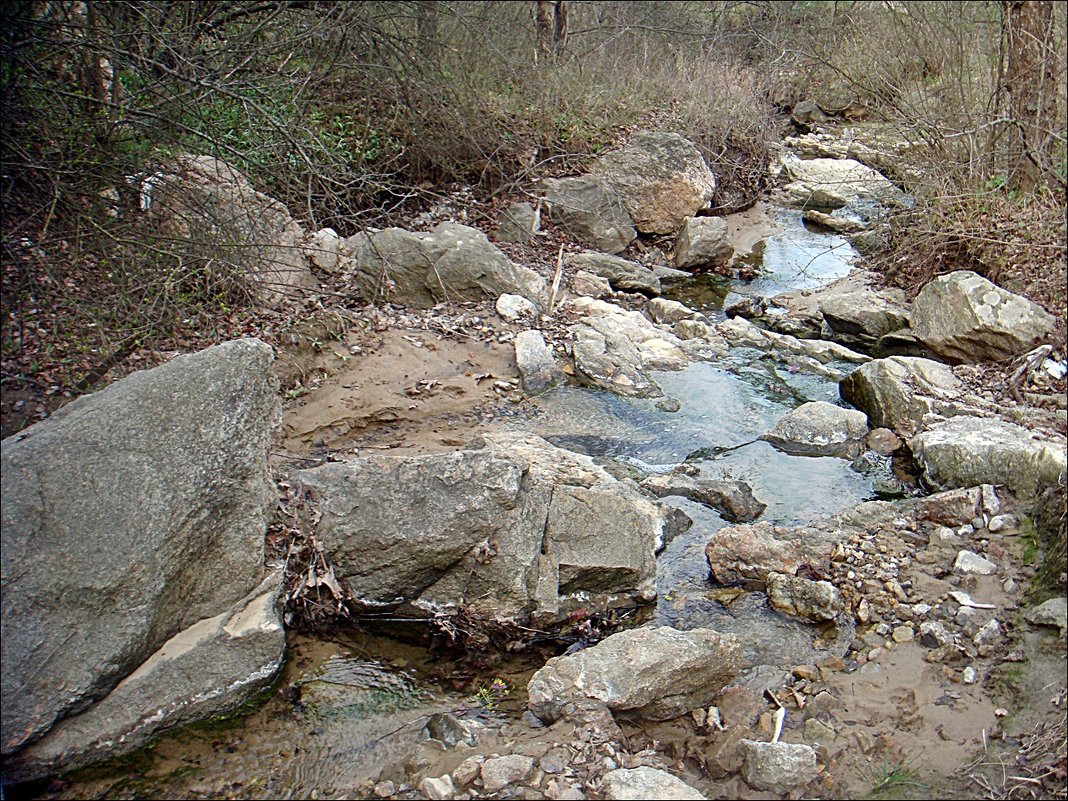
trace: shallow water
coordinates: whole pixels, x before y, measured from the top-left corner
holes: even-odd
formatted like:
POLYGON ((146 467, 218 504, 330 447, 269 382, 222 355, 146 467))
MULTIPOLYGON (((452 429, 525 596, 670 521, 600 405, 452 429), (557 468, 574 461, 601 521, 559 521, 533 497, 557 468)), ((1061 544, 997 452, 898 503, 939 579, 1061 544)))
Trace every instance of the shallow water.
POLYGON ((778 230, 756 245, 749 256, 743 256, 739 259, 760 272, 752 281, 735 280, 712 274, 700 275, 693 280, 665 286, 664 296, 716 317, 722 317, 724 308, 742 296, 769 297, 788 291, 818 288, 848 274, 854 254, 852 247, 843 237, 810 229, 803 224, 801 211, 776 207, 770 207, 767 214, 778 230))
MULTIPOLYGON (((82 771, 73 781, 34 795, 53 798, 351 797, 385 765, 400 763, 426 739, 423 726, 430 715, 447 710, 470 716, 488 713, 471 699, 480 681, 488 682, 495 674, 480 676, 427 650, 343 631, 328 638, 291 635, 291 652, 277 691, 254 712, 227 725, 201 724, 162 737, 153 748, 120 763, 82 771)), ((645 473, 667 471, 688 460, 704 477, 744 479, 767 508, 760 519, 783 525, 798 524, 874 497, 872 480, 842 459, 789 456, 756 439, 789 410, 809 400, 838 401, 837 384, 824 378, 793 372, 753 351, 740 350, 715 363, 695 363, 681 371, 654 375, 666 395, 680 404, 677 412, 662 411, 656 399, 628 399, 591 389, 563 386, 536 400, 537 414, 512 419, 507 426, 542 435, 559 446, 600 457, 610 457, 645 473)), ((764 594, 712 587, 703 548, 715 531, 727 524, 716 512, 678 497, 664 501, 683 510, 695 524, 669 544, 659 557, 657 622, 685 629, 708 626, 741 635, 751 664, 808 663, 814 653, 845 649, 830 642, 842 632, 821 630, 771 612, 764 594)), ((707 277, 673 289, 669 296, 718 315, 735 294, 765 295, 822 285, 847 273, 852 250, 843 238, 805 230, 796 211, 771 211, 782 229, 763 244, 761 277, 747 283, 707 277)), ((510 701, 521 703, 530 664, 505 677, 514 689, 510 701)))

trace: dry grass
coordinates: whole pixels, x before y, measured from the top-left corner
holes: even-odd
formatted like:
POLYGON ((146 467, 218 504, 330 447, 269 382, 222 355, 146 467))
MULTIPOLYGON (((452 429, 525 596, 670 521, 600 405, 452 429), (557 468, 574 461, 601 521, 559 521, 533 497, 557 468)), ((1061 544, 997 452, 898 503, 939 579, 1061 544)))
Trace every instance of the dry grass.
MULTIPOLYGON (((1062 716, 1059 720, 1042 722, 1021 738, 1017 748, 1007 753, 986 752, 979 758, 960 770, 959 775, 970 779, 982 790, 984 798, 1002 801, 1021 799, 1068 799, 1068 740, 1066 736, 1066 719, 1062 716)), ((1062 707, 1065 693, 1061 690, 1062 707)))

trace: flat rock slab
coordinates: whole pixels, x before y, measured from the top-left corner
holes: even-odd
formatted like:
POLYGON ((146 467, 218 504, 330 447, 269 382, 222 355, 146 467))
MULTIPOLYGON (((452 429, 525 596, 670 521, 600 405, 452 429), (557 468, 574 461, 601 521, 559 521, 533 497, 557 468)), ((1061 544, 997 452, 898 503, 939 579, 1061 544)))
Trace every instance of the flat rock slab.
POLYGON ((697 629, 683 632, 667 627, 653 627, 619 632, 584 650, 551 659, 532 678, 528 686, 529 706, 533 713, 544 720, 553 721, 594 706, 606 707, 613 711, 632 711, 640 716, 655 720, 667 720, 681 715, 695 708, 708 706, 723 686, 735 676, 742 666, 742 646, 738 637, 708 629, 697 629))
POLYGON ((644 801, 648 799, 656 799, 666 801, 696 801, 707 798, 694 788, 666 771, 646 766, 642 766, 634 769, 616 769, 606 774, 603 779, 605 797, 619 801, 644 801))
POLYGON ((753 495, 751 487, 743 481, 716 480, 695 478, 677 473, 670 473, 652 476, 642 481, 641 486, 661 498, 673 495, 683 497, 718 511, 727 520, 733 522, 748 522, 756 519, 768 507, 753 495))
POLYGON ((949 419, 910 439, 909 446, 928 486, 940 490, 989 484, 1002 485, 1021 496, 1032 497, 1046 487, 1055 485, 1066 470, 1065 446, 1063 442, 1035 440, 1029 430, 1017 425, 997 420, 962 416, 949 419))
POLYGON ((661 293, 661 282, 652 270, 636 262, 612 255, 590 251, 570 255, 567 259, 568 265, 575 271, 584 271, 607 279, 614 291, 632 291, 641 292, 654 297, 661 293))

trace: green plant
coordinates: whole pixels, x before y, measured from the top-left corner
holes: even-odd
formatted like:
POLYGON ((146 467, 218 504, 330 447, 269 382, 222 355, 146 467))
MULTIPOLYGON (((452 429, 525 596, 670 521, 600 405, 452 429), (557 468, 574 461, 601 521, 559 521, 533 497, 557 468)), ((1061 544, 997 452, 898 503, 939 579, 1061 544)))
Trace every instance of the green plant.
POLYGON ((884 758, 878 766, 872 766, 870 770, 871 774, 872 788, 869 795, 882 798, 891 797, 905 797, 908 790, 924 791, 928 789, 926 784, 918 780, 916 773, 910 761, 884 758))
POLYGON ((496 710, 498 706, 508 695, 510 691, 509 685, 502 678, 496 677, 487 685, 482 683, 470 700, 476 705, 487 710, 492 711, 496 710))

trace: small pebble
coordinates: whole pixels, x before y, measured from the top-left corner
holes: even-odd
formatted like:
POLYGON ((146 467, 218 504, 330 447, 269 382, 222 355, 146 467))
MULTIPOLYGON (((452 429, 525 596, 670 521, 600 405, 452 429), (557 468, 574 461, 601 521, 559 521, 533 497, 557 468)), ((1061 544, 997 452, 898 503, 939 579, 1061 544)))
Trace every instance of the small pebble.
POLYGON ((975 684, 977 680, 977 673, 974 667, 968 666, 962 671, 961 678, 962 682, 966 684, 975 684))

